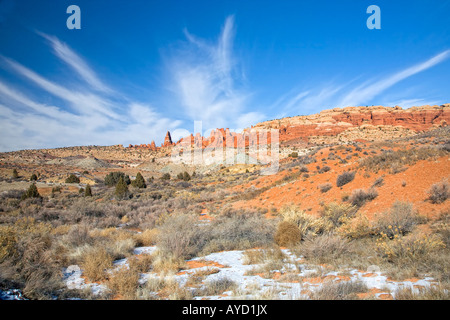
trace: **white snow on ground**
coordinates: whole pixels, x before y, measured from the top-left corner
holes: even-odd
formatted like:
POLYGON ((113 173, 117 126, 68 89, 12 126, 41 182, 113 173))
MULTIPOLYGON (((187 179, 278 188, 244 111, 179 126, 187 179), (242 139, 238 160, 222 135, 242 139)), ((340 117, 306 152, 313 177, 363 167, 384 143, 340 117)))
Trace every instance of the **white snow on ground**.
MULTIPOLYGON (((322 279, 327 276, 330 281, 359 281, 363 283, 370 289, 381 289, 381 293, 375 293, 375 298, 384 293, 389 293, 394 296, 396 290, 402 287, 410 287, 417 291, 417 287, 428 287, 434 283, 432 278, 426 278, 415 281, 393 281, 379 271, 369 270, 365 272, 356 269, 347 271, 345 275, 347 278, 339 277, 343 273, 335 272, 325 272, 322 266, 310 267, 299 262, 300 258, 291 253, 288 249, 282 250, 286 257, 281 270, 271 270, 271 273, 277 272, 283 274, 290 273, 292 282, 284 282, 273 279, 267 279, 257 275, 249 275, 248 272, 261 265, 256 264, 250 265, 244 264, 244 251, 238 250, 218 252, 192 259, 192 261, 201 260, 215 262, 225 267, 211 266, 182 270, 177 274, 168 276, 177 280, 181 286, 185 284, 191 274, 197 271, 214 269, 218 272, 207 275, 203 281, 203 286, 210 281, 228 278, 238 286, 233 292, 226 292, 220 296, 196 296, 194 299, 301 299, 307 299, 306 291, 312 292, 319 289, 323 286, 323 282, 315 282, 307 279, 311 275, 320 274, 322 279)), ((64 279, 68 287, 82 289, 90 287, 95 296, 107 290, 106 286, 94 283, 86 283, 81 276, 82 270, 77 266, 71 266, 64 270, 64 279)), ((134 250, 135 255, 144 253, 151 254, 156 251, 156 247, 139 247, 134 250)), ((153 272, 141 274, 140 284, 144 284, 150 278, 161 276, 153 272)), ((114 267, 128 266, 127 259, 121 259, 114 262, 114 267)))
POLYGON ((0 300, 29 300, 27 299, 25 297, 24 298, 21 291, 17 289, 11 289, 4 291, 0 290, 0 300))

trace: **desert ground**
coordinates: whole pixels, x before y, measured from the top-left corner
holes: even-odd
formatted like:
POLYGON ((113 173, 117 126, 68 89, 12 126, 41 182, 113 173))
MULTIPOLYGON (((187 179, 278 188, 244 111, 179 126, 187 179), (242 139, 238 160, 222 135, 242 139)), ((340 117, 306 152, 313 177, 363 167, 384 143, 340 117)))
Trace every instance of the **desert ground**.
POLYGON ((370 117, 364 108, 328 111, 315 116, 280 119, 259 124, 254 127, 275 128, 281 133, 279 170, 273 175, 260 175, 263 164, 233 164, 193 165, 171 163, 172 141, 162 146, 85 146, 0 153, 0 299, 105 299, 109 300, 202 299, 286 299, 340 300, 448 299, 450 286, 450 180, 450 128, 447 124, 450 105, 406 111, 410 116, 389 117, 400 110, 390 111, 376 123, 374 115, 386 112, 375 107, 370 117))

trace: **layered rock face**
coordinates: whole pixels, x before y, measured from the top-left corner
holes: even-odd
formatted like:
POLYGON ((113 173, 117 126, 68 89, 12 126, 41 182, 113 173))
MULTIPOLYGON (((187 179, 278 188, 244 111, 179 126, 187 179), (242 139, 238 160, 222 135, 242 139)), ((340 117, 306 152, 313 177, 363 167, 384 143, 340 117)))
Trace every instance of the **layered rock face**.
POLYGON ((425 131, 435 127, 448 125, 450 122, 450 104, 439 106, 430 106, 414 107, 407 109, 403 109, 400 107, 384 107, 380 106, 368 107, 357 107, 337 108, 323 111, 317 114, 309 116, 300 116, 269 121, 257 124, 254 128, 275 128, 280 130, 280 141, 284 142, 298 140, 302 140, 306 142, 317 141, 322 136, 326 141, 330 141, 327 137, 347 137, 347 139, 340 139, 340 141, 346 140, 365 139, 376 140, 386 138, 386 134, 393 138, 414 134, 421 131, 425 131), (364 137, 366 132, 369 137, 364 137), (379 135, 375 134, 378 130, 379 135))
MULTIPOLYGON (((373 141, 407 136, 436 127, 450 125, 450 103, 439 106, 426 106, 403 109, 399 106, 393 107, 374 106, 370 107, 351 107, 330 109, 310 116, 298 116, 263 122, 244 130, 242 133, 231 132, 228 128, 212 130, 209 137, 203 137, 198 133, 184 138, 174 144, 168 130, 164 142, 160 147, 169 147, 177 145, 206 148, 229 147, 249 147, 259 145, 270 144, 272 140, 270 130, 277 129, 279 141, 286 144, 293 143, 326 143, 343 142, 359 140, 369 140, 373 141)), ((160 149, 155 146, 154 140, 151 145, 129 146, 154 150, 160 149)))

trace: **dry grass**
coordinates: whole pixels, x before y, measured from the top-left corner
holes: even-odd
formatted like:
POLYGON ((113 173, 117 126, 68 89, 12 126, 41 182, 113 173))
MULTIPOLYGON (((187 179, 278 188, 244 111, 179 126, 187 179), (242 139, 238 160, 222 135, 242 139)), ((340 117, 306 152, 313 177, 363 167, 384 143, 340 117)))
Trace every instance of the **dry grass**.
POLYGON ((360 166, 373 172, 377 172, 381 170, 389 171, 394 174, 399 172, 406 166, 410 166, 421 160, 434 159, 448 155, 448 151, 444 149, 436 147, 423 147, 419 148, 404 149, 395 151, 390 150, 385 151, 380 154, 365 158, 361 160, 360 166))
POLYGON ((275 242, 280 246, 291 246, 296 244, 299 243, 302 237, 299 229, 297 225, 291 222, 286 221, 282 221, 278 226, 274 238, 275 242))
POLYGON ((374 227, 374 233, 382 235, 387 235, 387 237, 392 238, 397 234, 405 235, 413 230, 417 225, 426 221, 425 217, 419 215, 411 203, 403 202, 396 201, 392 206, 389 211, 384 212, 375 216, 374 227))
POLYGON ((395 291, 395 299, 398 300, 450 300, 450 292, 449 288, 442 285, 435 285, 427 287, 422 287, 413 289, 410 287, 404 287, 395 291))
POLYGON ((305 257, 309 261, 320 263, 327 263, 332 262, 337 258, 341 256, 345 255, 351 252, 350 244, 348 240, 339 236, 339 235, 332 233, 326 233, 316 236, 311 235, 307 237, 296 249, 297 252, 305 257))
POLYGON ((368 291, 367 286, 363 283, 359 281, 347 281, 343 282, 336 283, 330 282, 325 282, 320 289, 314 292, 311 297, 312 300, 353 300, 358 299, 357 293, 364 293, 368 291))
POLYGON ((91 249, 84 255, 82 265, 83 272, 90 281, 94 282, 106 279, 107 275, 106 270, 112 267, 113 257, 107 251, 104 247, 95 247, 91 249))
POLYGON ((136 294, 137 288, 139 284, 138 282, 139 278, 139 274, 138 270, 132 268, 128 269, 127 267, 122 267, 117 270, 113 271, 112 275, 110 275, 107 284, 108 288, 113 292, 111 293, 123 299, 129 300, 136 299, 136 294))

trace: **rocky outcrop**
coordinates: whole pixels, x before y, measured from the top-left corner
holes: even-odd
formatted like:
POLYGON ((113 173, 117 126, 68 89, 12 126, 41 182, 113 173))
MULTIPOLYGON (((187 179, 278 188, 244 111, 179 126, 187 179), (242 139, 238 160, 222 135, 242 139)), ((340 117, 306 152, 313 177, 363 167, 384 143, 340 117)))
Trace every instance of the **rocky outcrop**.
POLYGON ((173 145, 173 144, 170 133, 171 132, 167 131, 164 141, 164 143, 160 146, 163 147, 168 147, 173 145))
MULTIPOLYGON (((385 138, 383 134, 383 130, 392 131, 397 133, 394 137, 401 136, 427 130, 433 127, 449 125, 450 121, 450 104, 438 106, 430 106, 414 107, 407 109, 403 109, 399 106, 393 107, 384 107, 380 106, 366 107, 357 107, 337 108, 323 111, 317 114, 309 116, 300 116, 269 121, 257 124, 254 128, 274 128, 279 129, 280 135, 280 141, 303 140, 307 142, 318 137, 336 137, 346 132, 353 132, 355 128, 362 128, 371 132, 371 140, 377 140, 377 135, 372 133, 374 128, 380 133, 380 139, 385 138)), ((359 139, 363 139, 364 134, 364 130, 360 130, 359 135, 359 139)))
MULTIPOLYGON (((239 133, 233 132, 226 128, 212 130, 209 137, 202 137, 199 133, 185 137, 176 143, 172 142, 169 130, 161 146, 163 148, 181 144, 192 147, 210 148, 225 147, 248 147, 271 143, 271 135, 266 130, 274 129, 278 130, 280 142, 297 144, 304 143, 324 143, 345 142, 359 140, 380 140, 407 136, 436 127, 450 125, 450 103, 439 106, 426 106, 403 109, 399 106, 393 107, 374 106, 370 107, 350 107, 325 110, 313 115, 291 117, 259 123, 239 133)), ((135 148, 144 148, 152 150, 158 150, 153 140, 150 145, 129 146, 135 148)))

